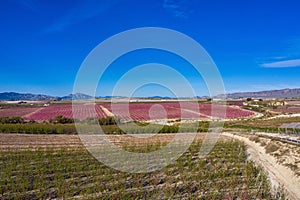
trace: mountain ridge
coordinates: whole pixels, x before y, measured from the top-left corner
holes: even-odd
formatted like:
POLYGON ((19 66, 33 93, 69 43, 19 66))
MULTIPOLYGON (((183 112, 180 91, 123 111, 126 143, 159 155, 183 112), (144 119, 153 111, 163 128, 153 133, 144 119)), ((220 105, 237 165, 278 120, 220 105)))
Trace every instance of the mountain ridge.
POLYGON ((4 93, 0 93, 0 100, 10 100, 14 101, 21 100, 47 100, 54 99, 56 98, 48 95, 40 94, 25 93, 9 92, 2 92, 4 93))
POLYGON ((11 92, 3 92, 1 93, 0 94, 0 100, 5 101, 14 101, 29 100, 33 101, 50 100, 70 100, 74 99, 79 100, 84 100, 93 98, 94 97, 85 94, 79 93, 74 94, 70 94, 66 96, 61 97, 42 94, 23 93, 11 92))
POLYGON ((284 89, 270 90, 269 90, 254 92, 239 92, 227 94, 226 95, 227 98, 299 98, 300 96, 300 88, 293 88, 295 89, 286 88, 284 89))
MULTIPOLYGON (((12 92, 4 92, 0 93, 0 100, 5 101, 9 101, 9 100, 13 101, 24 100, 74 100, 72 99, 79 100, 86 100, 94 98, 95 97, 85 94, 81 93, 71 94, 64 96, 60 97, 56 96, 53 96, 42 94, 22 93, 12 92)), ((269 90, 253 92, 238 92, 226 94, 219 95, 216 97, 222 97, 226 96, 227 98, 231 98, 235 99, 240 98, 300 98, 300 88, 293 88, 295 89, 285 88, 287 89, 269 90)), ((162 98, 168 99, 172 97, 149 96, 144 98, 162 98)), ((106 96, 104 97, 97 97, 100 98, 114 98, 111 96, 106 96)), ((200 99, 202 97, 196 96, 200 99)))

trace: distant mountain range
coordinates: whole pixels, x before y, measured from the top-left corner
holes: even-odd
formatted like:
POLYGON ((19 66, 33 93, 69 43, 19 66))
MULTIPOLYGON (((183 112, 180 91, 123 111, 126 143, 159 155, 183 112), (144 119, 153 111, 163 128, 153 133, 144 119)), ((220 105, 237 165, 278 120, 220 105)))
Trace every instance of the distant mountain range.
MULTIPOLYGON (((56 97, 47 95, 39 94, 24 93, 8 92, 2 92, 4 93, 0 93, 0 100, 9 100, 13 101, 24 100, 73 100, 71 99, 79 100, 83 100, 92 99, 93 97, 89 95, 83 94, 82 93, 70 94, 66 96, 60 97, 56 97)), ((300 98, 300 88, 296 89, 290 89, 286 89, 276 90, 272 90, 256 92, 241 92, 226 94, 227 99, 228 98, 235 98, 233 99, 240 98, 300 98)), ((170 99, 170 97, 151 96, 147 98, 153 98, 157 99, 159 98, 166 99, 170 99)), ((125 97, 110 96, 107 96, 103 97, 97 97, 100 98, 123 98, 125 97)), ((225 96, 223 95, 218 95, 221 96, 225 96)))
POLYGON ((14 101, 23 100, 32 100, 36 101, 47 100, 70 100, 74 99, 79 100, 84 100, 93 98, 94 97, 85 94, 79 93, 74 94, 70 94, 66 96, 60 97, 56 97, 47 95, 39 94, 24 93, 8 92, 3 92, 5 93, 0 93, 0 100, 14 101))
POLYGON ((288 89, 272 90, 256 92, 240 92, 228 94, 225 96, 228 98, 299 98, 300 96, 300 88, 295 89, 291 89, 287 88, 288 89))
POLYGON ((58 99, 67 100, 74 100, 72 99, 77 100, 85 100, 94 98, 92 96, 80 93, 75 93, 77 94, 70 94, 66 96, 62 97, 58 97, 58 99))
POLYGON ((13 100, 11 101, 20 100, 48 100, 55 99, 55 97, 52 97, 48 95, 36 94, 24 93, 26 94, 11 92, 3 92, 5 93, 0 93, 0 100, 13 100))

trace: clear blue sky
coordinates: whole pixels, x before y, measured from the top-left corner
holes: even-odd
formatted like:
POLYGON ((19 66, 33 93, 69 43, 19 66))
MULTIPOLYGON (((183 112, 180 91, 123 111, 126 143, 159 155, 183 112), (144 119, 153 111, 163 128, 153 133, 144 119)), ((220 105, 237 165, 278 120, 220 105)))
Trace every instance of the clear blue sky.
MULTIPOLYGON (((0 8, 0 31, 1 35, 0 62, 1 69, 0 78, 0 92, 9 91, 40 93, 54 95, 65 95, 71 93, 75 76, 82 62, 91 50, 104 40, 113 35, 129 29, 141 27, 162 27, 177 30, 193 38, 203 46, 214 60, 224 80, 226 92, 247 91, 256 91, 270 89, 293 88, 300 87, 300 1, 296 0, 234 0, 153 0, 149 1, 139 0, 36 0, 2 0, 0 8)), ((98 90, 97 95, 110 95, 110 88, 122 73, 132 66, 153 61, 147 58, 145 51, 143 55, 130 55, 126 58, 120 59, 108 71, 103 86, 98 90)), ((167 90, 155 87, 145 87, 145 91, 150 92, 149 96, 169 94, 167 90)), ((180 68, 188 64, 177 58, 169 59, 164 63, 171 65, 173 64, 180 68)), ((203 84, 197 82, 190 70, 183 70, 185 75, 197 87, 203 87, 203 84)), ((155 57, 154 61, 164 61, 157 51, 150 52, 151 58, 155 57)))

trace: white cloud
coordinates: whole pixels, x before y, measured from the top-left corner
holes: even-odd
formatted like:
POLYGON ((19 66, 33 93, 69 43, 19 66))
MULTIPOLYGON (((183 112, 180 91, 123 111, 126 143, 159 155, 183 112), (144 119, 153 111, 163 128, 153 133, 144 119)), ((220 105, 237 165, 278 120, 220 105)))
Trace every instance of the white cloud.
POLYGON ((13 2, 20 5, 24 6, 28 9, 34 12, 39 13, 41 6, 41 2, 37 0, 12 0, 12 2, 13 2))
POLYGON ((271 68, 279 68, 294 67, 300 67, 300 59, 293 59, 289 60, 279 61, 274 62, 261 64, 262 67, 271 68))
POLYGON ((93 0, 89 1, 84 1, 77 5, 74 4, 74 7, 66 12, 65 15, 60 18, 47 28, 46 28, 44 32, 46 33, 53 32, 57 32, 61 31, 70 26, 81 22, 88 19, 92 18, 109 9, 115 5, 118 1, 114 0, 108 1, 93 0))
POLYGON ((175 17, 186 19, 188 18, 192 11, 192 7, 191 5, 192 1, 184 0, 164 0, 163 7, 165 9, 169 12, 175 17))

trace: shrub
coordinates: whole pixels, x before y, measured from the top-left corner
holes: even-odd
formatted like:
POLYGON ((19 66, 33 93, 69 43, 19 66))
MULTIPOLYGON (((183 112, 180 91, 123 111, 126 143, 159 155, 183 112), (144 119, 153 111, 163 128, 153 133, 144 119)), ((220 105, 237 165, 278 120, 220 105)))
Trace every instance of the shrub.
POLYGON ((257 136, 250 136, 249 139, 250 141, 254 141, 256 143, 260 142, 260 138, 257 136))
POLYGON ((266 142, 264 141, 262 141, 261 140, 260 145, 264 147, 265 145, 266 147, 266 142))
POLYGON ((0 124, 0 132, 5 133, 17 133, 36 134, 76 134, 77 132, 75 126, 71 124, 67 124, 63 125, 59 124, 31 124, 27 123, 29 124, 0 124))
POLYGON ((269 144, 265 146, 266 153, 271 153, 277 151, 279 148, 280 147, 276 144, 270 142, 269 144))
POLYGON ((57 116, 49 121, 51 122, 49 123, 60 124, 65 124, 74 123, 74 119, 64 117, 60 115, 61 116, 57 116))
POLYGON ((0 123, 3 124, 20 124, 24 123, 24 119, 21 117, 1 117, 0 119, 0 123))
POLYGON ((120 123, 120 119, 115 117, 108 117, 104 118, 100 118, 99 120, 99 124, 102 125, 113 125, 118 124, 120 123))

